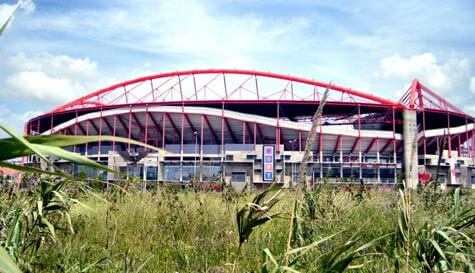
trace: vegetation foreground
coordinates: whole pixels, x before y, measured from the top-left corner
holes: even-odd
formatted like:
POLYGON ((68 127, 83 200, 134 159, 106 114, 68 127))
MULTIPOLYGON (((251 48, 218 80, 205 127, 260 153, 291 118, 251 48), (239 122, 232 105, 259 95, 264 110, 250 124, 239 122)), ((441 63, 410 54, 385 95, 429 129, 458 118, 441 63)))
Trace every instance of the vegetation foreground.
POLYGON ((183 190, 165 186, 147 191, 139 191, 135 185, 124 185, 125 189, 115 188, 105 193, 92 190, 83 190, 77 183, 58 181, 42 176, 35 190, 12 192, 4 189, 0 203, 0 243, 24 272, 286 272, 342 272, 348 270, 355 272, 473 272, 475 227, 474 196, 471 191, 440 192, 427 188, 416 192, 389 190, 366 190, 362 188, 343 188, 324 184, 312 193, 276 189, 263 192, 236 193, 230 189, 219 192, 206 192, 190 189, 183 190))

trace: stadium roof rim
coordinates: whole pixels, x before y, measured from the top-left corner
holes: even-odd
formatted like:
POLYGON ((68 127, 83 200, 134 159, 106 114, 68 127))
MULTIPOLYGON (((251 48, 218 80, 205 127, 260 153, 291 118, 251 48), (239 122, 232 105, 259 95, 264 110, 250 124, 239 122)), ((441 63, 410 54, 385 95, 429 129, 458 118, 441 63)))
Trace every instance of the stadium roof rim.
POLYGON ((327 83, 295 76, 285 75, 276 73, 253 70, 233 69, 194 69, 192 70, 187 70, 168 72, 141 77, 118 83, 91 93, 58 107, 49 112, 50 114, 59 112, 70 109, 76 106, 87 104, 98 106, 104 106, 99 102, 90 101, 90 99, 94 99, 120 88, 130 85, 146 81, 149 81, 161 78, 174 77, 178 77, 188 75, 213 74, 226 74, 247 75, 253 77, 259 77, 270 78, 293 82, 324 88, 340 92, 340 93, 370 101, 376 104, 391 106, 398 108, 406 108, 402 103, 383 98, 361 91, 344 87, 331 83, 332 82, 327 83))
POLYGON ((407 91, 398 102, 365 92, 325 82, 294 76, 255 70, 213 68, 209 69, 197 69, 167 72, 141 77, 118 83, 91 93, 56 108, 45 114, 53 114, 69 110, 105 107, 128 104, 128 105, 161 102, 186 103, 190 101, 212 102, 220 101, 224 102, 279 101, 296 101, 319 102, 320 93, 317 88, 327 88, 342 95, 337 98, 329 98, 328 103, 372 104, 395 109, 410 109, 422 111, 427 110, 437 112, 445 112, 467 117, 472 117, 431 90, 415 79, 407 91), (265 88, 259 93, 258 81, 262 84, 261 78, 264 82, 269 79, 286 82, 286 87, 270 94, 262 94, 271 91, 265 88), (235 75, 246 76, 235 89, 229 88, 225 75, 235 75), (313 94, 306 96, 298 92, 294 94, 293 89, 294 83, 313 88, 313 94), (146 90, 146 95, 137 94, 138 87, 146 82, 150 82, 150 90, 146 90), (213 75, 212 79, 201 85, 197 85, 199 75, 213 75), (181 88, 191 81, 194 86, 191 96, 185 97, 186 88, 181 88), (222 85, 218 87, 223 89, 216 92, 209 86, 215 84, 220 80, 222 85), (214 92, 218 99, 209 97, 206 93, 207 89, 214 92), (244 97, 240 94, 237 100, 235 94, 237 90, 248 92, 244 97), (251 90, 245 86, 255 80, 255 89, 251 90), (154 81, 159 79, 166 80, 158 86, 153 85, 154 81), (167 89, 161 85, 170 81, 173 85, 167 89), (287 98, 289 84, 291 91, 291 99, 287 98), (172 95, 179 91, 180 100, 172 95), (225 96, 221 96, 224 90, 225 96), (200 97, 204 92, 204 97, 200 97))

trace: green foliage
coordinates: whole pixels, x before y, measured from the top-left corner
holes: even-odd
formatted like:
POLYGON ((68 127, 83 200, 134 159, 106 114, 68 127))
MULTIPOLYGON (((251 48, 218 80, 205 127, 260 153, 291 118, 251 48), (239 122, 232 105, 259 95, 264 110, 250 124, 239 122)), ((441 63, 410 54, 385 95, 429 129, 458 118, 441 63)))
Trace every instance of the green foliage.
MULTIPOLYGON (((400 265, 400 260, 404 260, 406 265, 406 271, 410 270, 410 260, 414 259, 418 261, 417 266, 412 266, 412 270, 416 268, 424 272, 440 272, 453 271, 474 272, 473 263, 474 240, 475 234, 474 230, 475 220, 474 207, 469 207, 461 211, 462 203, 460 197, 460 189, 456 189, 453 194, 453 200, 448 217, 440 221, 433 218, 424 222, 421 226, 416 226, 413 222, 413 209, 411 205, 411 197, 409 192, 399 191, 400 197, 398 203, 398 227, 396 231, 396 236, 394 241, 397 245, 402 247, 405 254, 405 258, 397 257, 395 266, 399 269, 400 265)), ((424 194, 422 197, 422 203, 426 202, 424 194)))
MULTIPOLYGON (((236 211, 234 206, 227 206, 220 192, 193 192, 170 186, 161 186, 158 191, 124 191, 117 187, 111 187, 109 192, 101 193, 82 192, 75 194, 82 204, 66 199, 74 233, 72 234, 65 217, 55 213, 45 216, 55 227, 56 240, 52 239, 47 230, 38 250, 21 253, 19 261, 32 261, 35 272, 120 272, 125 269, 134 272, 231 272, 235 259, 238 272, 322 272, 323 268, 330 267, 335 269, 347 266, 344 272, 395 272, 399 262, 400 271, 404 271, 406 260, 403 240, 397 245, 395 230, 398 225, 398 192, 380 190, 374 191, 359 204, 348 192, 341 191, 330 194, 333 202, 327 202, 327 188, 320 193, 319 206, 334 205, 338 210, 322 208, 326 213, 324 217, 319 214, 313 219, 307 215, 302 195, 297 192, 285 192, 266 214, 279 216, 252 230, 251 235, 236 258, 236 250, 239 246, 239 235, 236 226, 236 211), (290 214, 296 202, 293 239, 289 250, 287 247, 290 219, 284 216, 290 214)), ((475 201, 473 194, 460 192, 458 207, 448 202, 444 213, 435 214, 422 206, 423 200, 417 193, 412 193, 409 213, 410 241, 409 272, 427 272, 419 253, 432 257, 435 249, 430 244, 431 238, 437 242, 449 262, 448 269, 470 272, 468 261, 473 263, 474 245, 469 239, 475 238, 472 214, 475 201), (436 231, 435 227, 445 233, 460 249, 456 248, 436 231), (441 229, 450 225, 463 233, 451 234, 453 230, 441 229), (419 246, 413 242, 429 242, 419 246), (418 235, 424 228, 428 233, 418 235), (465 256, 467 263, 462 262, 465 256)), ((0 200, 0 243, 4 245, 6 236, 14 226, 16 213, 24 204, 34 204, 42 197, 35 191, 12 194, 6 191, 0 200)), ((241 197, 235 205, 241 208, 254 201, 255 195, 241 197)), ((77 189, 73 183, 65 183, 61 191, 67 195, 77 189)), ((273 190, 260 203, 260 207, 277 192, 273 190)), ((26 271, 25 262, 20 262, 21 268, 26 271)), ((454 201, 455 194, 449 194, 454 201)))
POLYGON ((43 173, 49 173, 46 171, 31 167, 19 166, 3 161, 27 155, 36 154, 55 170, 52 174, 68 176, 48 160, 47 156, 55 156, 81 165, 88 166, 107 171, 114 172, 106 167, 88 158, 72 152, 63 149, 61 148, 90 142, 105 141, 111 141, 128 143, 145 147, 154 150, 159 150, 158 148, 136 141, 118 137, 108 136, 60 136, 56 135, 23 137, 18 135, 5 125, 0 124, 0 128, 11 136, 11 138, 0 139, 0 145, 2 152, 0 155, 0 166, 3 166, 23 171, 33 171, 43 173))
POLYGON ((242 244, 248 240, 250 235, 253 230, 270 220, 278 214, 269 215, 268 213, 272 208, 279 200, 279 196, 283 190, 278 190, 276 191, 272 188, 256 195, 252 202, 248 203, 239 210, 236 214, 236 218, 239 237, 239 246, 241 247, 242 244), (275 193, 268 199, 266 199, 267 195, 271 193, 275 193))
POLYGON ((66 180, 62 179, 58 181, 50 177, 42 176, 39 180, 36 188, 30 192, 18 192, 10 198, 11 202, 8 207, 3 207, 1 213, 5 227, 4 238, 0 237, 6 250, 22 268, 28 271, 33 271, 36 263, 35 258, 38 251, 45 245, 55 244, 58 241, 57 236, 57 229, 68 230, 73 233, 71 218, 69 212, 70 206, 74 203, 79 203, 78 201, 68 197, 63 190, 66 180))
POLYGON ((21 271, 17 266, 15 263, 8 254, 8 253, 4 248, 0 246, 0 271, 4 272, 5 273, 20 273, 21 271))

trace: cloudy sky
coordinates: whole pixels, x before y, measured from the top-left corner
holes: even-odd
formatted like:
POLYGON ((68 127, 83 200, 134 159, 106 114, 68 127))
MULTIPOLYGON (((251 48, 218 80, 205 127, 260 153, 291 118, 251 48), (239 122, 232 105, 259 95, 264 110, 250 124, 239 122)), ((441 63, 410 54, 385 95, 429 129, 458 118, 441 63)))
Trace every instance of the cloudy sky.
MULTIPOLYGON (((314 0, 274 1, 189 0, 159 1, 155 0, 109 1, 86 0, 76 1, 54 0, 29 0, 17 13, 0 40, 0 120, 19 130, 26 119, 87 93, 117 82, 148 74, 192 68, 237 68, 261 70, 331 81, 344 86, 368 91, 397 101, 414 77, 470 113, 475 115, 475 1, 374 1, 370 0, 352 1, 318 1, 314 0)), ((16 2, 7 0, 0 3, 0 25, 4 22, 15 6, 16 2)))

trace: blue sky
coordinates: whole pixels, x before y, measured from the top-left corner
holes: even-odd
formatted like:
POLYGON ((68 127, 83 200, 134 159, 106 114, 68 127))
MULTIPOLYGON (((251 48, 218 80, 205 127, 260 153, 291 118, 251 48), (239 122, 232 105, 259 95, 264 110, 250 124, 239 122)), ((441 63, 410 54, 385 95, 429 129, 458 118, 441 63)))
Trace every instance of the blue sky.
MULTIPOLYGON (((184 69, 225 67, 261 70, 331 81, 347 87, 364 90, 396 101, 413 79, 417 78, 430 88, 470 113, 475 115, 475 26, 473 19, 475 12, 475 1, 243 1, 178 1, 151 1, 147 0, 129 1, 69 1, 59 0, 37 1, 26 1, 0 40, 0 120, 19 130, 26 119, 80 96, 113 83, 148 74, 184 69)), ((0 4, 0 23, 4 22, 17 1, 7 1, 0 4)))

